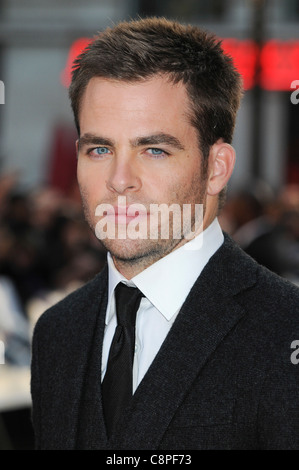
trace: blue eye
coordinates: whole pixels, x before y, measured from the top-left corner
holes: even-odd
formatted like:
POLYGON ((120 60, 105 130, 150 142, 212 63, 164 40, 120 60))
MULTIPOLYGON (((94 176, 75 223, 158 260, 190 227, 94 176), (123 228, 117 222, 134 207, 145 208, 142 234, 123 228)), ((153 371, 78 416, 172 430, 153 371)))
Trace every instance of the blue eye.
POLYGON ((96 153, 100 155, 108 153, 109 151, 107 147, 98 147, 94 149, 96 153))
POLYGON ((148 150, 151 151, 153 155, 162 155, 160 154, 164 153, 161 149, 153 148, 148 150))
POLYGON ((150 148, 146 150, 152 157, 161 158, 159 157, 163 158, 169 155, 167 151, 157 148, 150 148))
POLYGON ((109 148, 102 146, 104 147, 95 147, 88 149, 87 154, 91 159, 96 160, 100 160, 104 157, 111 154, 111 152, 109 149, 109 148))

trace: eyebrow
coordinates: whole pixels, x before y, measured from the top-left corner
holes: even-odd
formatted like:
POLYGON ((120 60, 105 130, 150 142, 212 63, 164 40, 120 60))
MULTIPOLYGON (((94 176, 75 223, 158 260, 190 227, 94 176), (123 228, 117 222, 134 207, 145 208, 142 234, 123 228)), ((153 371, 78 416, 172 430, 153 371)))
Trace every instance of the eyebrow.
POLYGON ((99 146, 106 146, 113 147, 115 143, 111 140, 107 138, 88 133, 87 133, 80 137, 79 136, 78 142, 78 146, 80 150, 83 146, 90 146, 88 145, 99 146))
MULTIPOLYGON (((163 133, 159 133, 151 135, 138 137, 130 141, 131 144, 134 148, 142 146, 155 145, 159 145, 163 144, 165 145, 169 145, 179 150, 186 150, 180 141, 180 140, 173 136, 169 134, 163 133)), ((78 139, 79 149, 83 146, 91 145, 98 146, 105 146, 114 147, 116 143, 111 139, 99 136, 93 134, 87 133, 78 139)))
POLYGON ((155 134, 147 136, 142 137, 138 137, 132 141, 133 148, 134 147, 149 145, 159 145, 164 144, 169 145, 179 150, 185 150, 185 149, 181 142, 175 137, 169 134, 163 133, 157 133, 159 134, 155 134))

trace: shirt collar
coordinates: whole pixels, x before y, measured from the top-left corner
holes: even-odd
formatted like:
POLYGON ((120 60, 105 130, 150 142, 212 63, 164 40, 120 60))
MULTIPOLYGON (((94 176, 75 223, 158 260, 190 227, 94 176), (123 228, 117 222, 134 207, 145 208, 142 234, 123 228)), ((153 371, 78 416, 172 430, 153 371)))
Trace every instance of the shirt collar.
POLYGON ((116 286, 119 282, 123 282, 131 286, 137 287, 169 322, 181 307, 196 280, 213 254, 217 251, 224 241, 224 237, 221 228, 217 219, 213 219, 215 220, 199 235, 176 250, 161 259, 134 277, 129 281, 123 276, 119 272, 115 267, 110 252, 107 256, 108 264, 108 300, 106 320, 106 325, 110 321, 113 311, 114 298, 113 293, 116 286))

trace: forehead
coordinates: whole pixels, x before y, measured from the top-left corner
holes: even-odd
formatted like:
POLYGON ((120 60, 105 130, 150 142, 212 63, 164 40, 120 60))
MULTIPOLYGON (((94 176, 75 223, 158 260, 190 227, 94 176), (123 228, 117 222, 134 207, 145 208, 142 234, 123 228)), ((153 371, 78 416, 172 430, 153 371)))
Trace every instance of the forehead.
POLYGON ((103 94, 108 91, 130 94, 132 92, 136 92, 142 94, 158 95, 164 93, 185 99, 188 99, 185 85, 181 82, 175 83, 165 74, 158 74, 148 78, 137 80, 127 81, 123 80, 98 77, 94 77, 89 80, 85 92, 83 93, 83 97, 92 93, 101 93, 103 94))
POLYGON ((174 121, 189 124, 188 116, 190 112, 189 100, 185 86, 181 83, 174 84, 166 76, 156 76, 146 80, 130 82, 93 77, 89 82, 82 97, 79 116, 80 126, 91 119, 101 120, 114 119, 118 121, 139 120, 143 122, 153 120, 162 124, 166 125, 168 121, 174 121))

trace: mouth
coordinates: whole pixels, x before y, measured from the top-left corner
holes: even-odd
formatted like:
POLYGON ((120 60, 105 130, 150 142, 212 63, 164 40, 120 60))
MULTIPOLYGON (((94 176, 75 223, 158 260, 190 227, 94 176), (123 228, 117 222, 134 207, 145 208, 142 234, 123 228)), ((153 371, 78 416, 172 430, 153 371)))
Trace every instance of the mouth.
POLYGON ((132 204, 125 206, 113 206, 107 210, 106 215, 107 218, 114 221, 118 224, 127 224, 132 221, 137 219, 141 220, 148 216, 147 208, 143 207, 139 204, 137 209, 137 204, 132 204))

